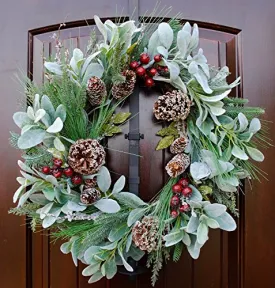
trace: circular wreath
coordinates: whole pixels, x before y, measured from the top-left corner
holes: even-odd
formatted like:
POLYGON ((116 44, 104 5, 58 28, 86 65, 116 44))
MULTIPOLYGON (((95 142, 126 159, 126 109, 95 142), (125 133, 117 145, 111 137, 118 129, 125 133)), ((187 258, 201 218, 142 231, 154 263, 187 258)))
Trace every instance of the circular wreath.
POLYGON ((209 66, 201 48, 197 49, 199 42, 198 25, 183 24, 175 19, 157 25, 143 24, 135 25, 134 21, 116 24, 109 20, 104 23, 95 15, 95 22, 103 37, 99 40, 94 32, 91 36, 86 56, 80 49, 74 49, 71 57, 69 51, 64 48, 58 34, 53 35, 56 42, 56 53, 54 61, 45 62, 47 80, 41 87, 28 80, 25 86, 28 103, 27 112, 16 112, 12 118, 22 133, 11 133, 11 144, 22 151, 24 162, 18 161, 22 176, 17 178, 20 186, 12 199, 19 204, 11 213, 30 216, 33 231, 38 224, 45 228, 51 227, 51 235, 67 240, 61 247, 62 253, 71 253, 75 266, 80 261, 87 265, 82 274, 90 277, 89 284, 105 276, 110 280, 117 272, 117 265, 123 265, 127 271, 134 271, 127 261, 131 258, 138 262, 146 253, 148 266, 152 266, 152 284, 154 285, 163 262, 171 255, 174 261, 178 260, 185 245, 193 259, 199 258, 200 249, 208 239, 209 228, 231 231, 237 228, 233 218, 226 212, 227 208, 237 217, 236 199, 241 180, 256 178, 260 171, 250 159, 263 162, 264 156, 255 146, 260 145, 266 147, 266 136, 260 131, 261 123, 257 116, 263 113, 263 109, 243 106, 248 100, 228 97, 230 91, 240 83, 239 78, 229 85, 226 81, 229 71, 227 66, 217 70, 209 66), (120 126, 129 119, 130 113, 115 113, 117 109, 134 90, 135 85, 160 91, 162 95, 157 98, 152 110, 157 120, 166 121, 167 125, 156 134, 161 137, 156 150, 170 148, 171 158, 165 168, 170 178, 154 199, 148 204, 132 193, 124 191, 125 177, 121 176, 113 185, 106 163, 106 154, 102 141, 106 137, 112 137, 121 132, 120 126))

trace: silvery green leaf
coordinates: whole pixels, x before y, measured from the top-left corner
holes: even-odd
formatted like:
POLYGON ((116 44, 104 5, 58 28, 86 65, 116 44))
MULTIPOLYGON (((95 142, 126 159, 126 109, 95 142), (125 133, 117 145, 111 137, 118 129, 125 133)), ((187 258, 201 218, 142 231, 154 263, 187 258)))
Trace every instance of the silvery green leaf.
POLYGON ((235 192, 237 191, 237 187, 230 184, 225 181, 223 177, 219 176, 216 179, 216 183, 219 189, 225 192, 235 192))
POLYGON ((87 68, 83 78, 83 83, 85 83, 86 84, 89 79, 94 76, 101 78, 103 74, 104 70, 103 66, 98 63, 91 63, 87 68))
POLYGON ((16 203, 22 192, 25 190, 26 187, 27 186, 23 185, 19 187, 16 191, 13 196, 13 203, 16 203))
POLYGON ((193 29, 191 38, 189 46, 189 51, 191 52, 198 46, 199 42, 199 31, 198 26, 196 23, 193 25, 193 29))
POLYGON ((181 241, 182 241, 184 234, 185 233, 181 230, 175 230, 177 231, 168 234, 163 237, 163 238, 165 242, 165 247, 168 247, 173 246, 180 242, 181 241))
POLYGON ((14 112, 13 119, 16 125, 20 128, 22 128, 24 124, 28 122, 29 118, 26 112, 16 112, 15 114, 14 112))
POLYGON ((186 232, 189 233, 193 233, 197 230, 200 223, 199 224, 199 219, 197 217, 191 216, 187 225, 186 232))
POLYGON ((202 222, 201 222, 198 227, 197 234, 197 241, 200 245, 204 245, 205 243, 208 239, 208 226, 202 222))
POLYGON ((61 67, 58 63, 54 62, 45 62, 44 65, 47 70, 53 74, 55 74, 59 76, 63 75, 62 74, 62 70, 61 67))
POLYGON ((224 213, 218 217, 215 218, 214 220, 215 220, 219 223, 220 229, 227 231, 234 231, 236 228, 236 223, 235 221, 229 213, 226 212, 224 213))
POLYGON ((107 245, 103 246, 100 246, 101 249, 106 250, 110 250, 110 251, 115 249, 117 246, 117 242, 114 242, 107 245))
POLYGON ((246 149, 249 155, 252 159, 256 161, 261 162, 264 160, 264 156, 262 152, 257 149, 252 147, 246 146, 246 149))
POLYGON ((193 259, 198 259, 202 245, 201 245, 198 243, 195 235, 190 235, 191 241, 191 245, 186 247, 188 248, 187 249, 190 255, 193 259))
POLYGON ((20 171, 21 175, 31 183, 34 183, 40 181, 40 179, 33 176, 24 172, 25 171, 20 171))
POLYGON ((212 142, 215 144, 217 144, 218 140, 217 135, 212 132, 210 132, 209 137, 209 138, 211 141, 212 142))
POLYGON ((49 133, 59 133, 63 128, 63 124, 62 120, 58 117, 50 127, 47 128, 49 129, 45 130, 49 133))
POLYGON ((55 117, 55 119, 59 117, 62 121, 63 122, 65 122, 66 118, 66 110, 63 104, 60 104, 57 108, 55 112, 54 119, 55 117))
POLYGON ((254 134, 251 132, 245 132, 238 135, 238 137, 239 139, 246 142, 250 142, 250 141, 254 134))
POLYGON ((92 264, 88 266, 82 271, 82 275, 85 276, 90 276, 94 274, 100 270, 100 266, 101 264, 99 263, 95 263, 97 264, 92 264))
POLYGON ((42 223, 42 227, 45 229, 49 227, 54 224, 57 219, 56 217, 52 216, 47 216, 43 219, 42 223))
POLYGON ((118 253, 121 258, 122 261, 124 266, 127 271, 132 272, 134 271, 132 267, 128 264, 123 255, 123 254, 120 249, 118 249, 118 253))
POLYGON ((209 135, 211 131, 212 129, 213 131, 214 125, 213 121, 209 118, 207 118, 206 121, 203 122, 199 127, 199 128, 201 131, 205 136, 209 136, 209 135))
POLYGON ((24 134, 20 136, 17 143, 19 148, 24 150, 27 149, 31 148, 41 143, 43 140, 46 134, 46 131, 42 129, 32 129, 34 130, 29 130, 24 133, 24 134))
POLYGON ((97 183, 100 190, 105 193, 110 189, 111 183, 111 177, 108 169, 104 166, 99 170, 97 178, 97 183))
POLYGON ((117 271, 117 267, 114 256, 113 258, 111 258, 105 262, 106 277, 109 281, 111 279, 116 275, 117 271))
POLYGON ((212 103, 215 102, 219 101, 223 99, 228 96, 228 95, 231 91, 231 89, 219 95, 211 96, 212 95, 207 96, 200 94, 199 95, 200 99, 206 102, 212 103))
POLYGON ((44 219, 47 215, 53 206, 53 204, 55 203, 51 202, 49 203, 43 207, 36 210, 36 213, 39 214, 40 214, 40 219, 44 219))
POLYGON ((151 58, 153 58, 157 51, 157 47, 161 46, 161 43, 159 37, 158 30, 156 30, 152 35, 149 40, 148 47, 148 53, 151 58))
POLYGON ((214 115, 216 116, 220 116, 224 114, 226 111, 226 110, 222 108, 224 104, 222 103, 224 102, 219 101, 218 102, 212 103, 206 103, 206 105, 210 108, 210 112, 214 115))
POLYGON ((54 119, 55 111, 55 110, 48 96, 44 95, 43 95, 41 99, 41 108, 45 110, 52 120, 52 122, 55 118, 54 119))
POLYGON ((37 123, 38 122, 45 116, 46 112, 44 109, 39 109, 35 112, 35 116, 34 123, 37 123))
POLYGON ((127 224, 129 228, 131 226, 144 216, 145 212, 145 209, 139 208, 132 210, 129 215, 127 220, 127 224))
POLYGON ((248 125, 248 121, 246 117, 243 113, 239 113, 238 115, 239 125, 239 130, 238 128, 237 132, 241 132, 245 131, 248 125))
POLYGON ((237 158, 241 159, 242 160, 247 160, 249 159, 247 155, 244 150, 241 149, 241 148, 234 144, 232 151, 232 155, 233 155, 237 158))
POLYGON ((168 50, 162 46, 158 46, 157 49, 158 53, 161 54, 166 60, 168 57, 168 50))
MULTIPOLYGON (((191 163, 190 168, 190 172, 192 177, 195 181, 199 181, 199 180, 208 178, 211 174, 211 171, 209 167, 206 163, 202 162, 193 162, 195 163, 191 163)), ((200 199, 199 201, 201 201, 200 199)))
POLYGON ((189 199, 189 201, 199 202, 202 201, 202 196, 198 189, 194 186, 190 184, 189 183, 189 187, 192 189, 192 193, 189 199))
POLYGON ((41 205, 45 205, 49 203, 49 199, 48 201, 43 194, 34 194, 30 196, 29 199, 34 203, 41 205))
POLYGON ((206 221, 206 223, 208 226, 209 227, 213 229, 221 228, 220 227, 220 226, 218 222, 214 219, 210 218, 209 217, 206 221))
POLYGON ((94 20, 97 27, 102 35, 104 39, 105 44, 107 41, 107 29, 100 19, 96 14, 94 17, 94 20))
POLYGON ((42 190, 43 194, 47 200, 52 201, 54 201, 55 195, 55 190, 52 188, 46 188, 42 190))
POLYGON ((92 246, 90 247, 85 251, 84 255, 84 259, 86 263, 90 264, 94 259, 94 255, 96 255, 101 250, 100 247, 96 246, 92 246))
POLYGON ((116 200, 109 199, 100 199, 93 205, 101 211, 105 213, 116 213, 120 211, 120 207, 116 200))
POLYGON ((92 60, 102 52, 103 51, 98 51, 94 53, 88 57, 86 59, 82 67, 81 74, 82 77, 85 73, 87 68, 90 64, 92 60))
POLYGON ((127 252, 125 253, 129 252, 130 249, 132 244, 132 232, 128 237, 127 239, 125 251, 127 252))
POLYGON ((49 115, 49 114, 46 113, 42 119, 41 120, 42 123, 48 128, 52 123, 52 121, 49 115))
POLYGON ((205 207, 204 206, 204 211, 206 214, 207 215, 212 218, 217 217, 221 215, 226 212, 226 206, 222 204, 216 203, 212 204, 210 204, 205 207))
POLYGON ((32 174, 34 173, 32 169, 23 162, 20 160, 19 159, 17 163, 20 168, 25 171, 32 174))
POLYGON ((17 177, 16 180, 20 185, 30 185, 32 184, 28 181, 26 181, 28 180, 23 177, 17 177))
POLYGON ((56 178, 55 177, 51 175, 47 175, 45 178, 45 182, 46 181, 54 185, 54 186, 58 186, 58 182, 56 178))
POLYGON ((122 175, 116 182, 114 185, 112 192, 113 194, 122 191, 125 185, 125 180, 126 182, 125 176, 122 175))
POLYGON ((79 249, 78 246, 78 242, 77 240, 79 239, 76 239, 72 244, 71 253, 73 261, 76 267, 78 266, 78 253, 79 249))
POLYGON ((59 151, 63 152, 65 151, 65 147, 64 145, 58 137, 55 137, 54 142, 54 147, 59 151))
POLYGON ((136 208, 144 206, 148 206, 148 204, 146 203, 137 196, 135 194, 127 192, 121 192, 119 193, 114 195, 117 200, 121 203, 127 206, 128 207, 132 208, 136 208))
POLYGON ((190 246, 191 244, 191 240, 189 234, 187 234, 187 233, 183 231, 183 236, 182 241, 186 246, 190 246))
POLYGON ((70 209, 72 211, 78 211, 76 212, 84 211, 87 207, 83 205, 80 205, 72 201, 68 201, 67 205, 68 209, 70 209))
POLYGON ((83 53, 80 49, 76 48, 73 51, 73 56, 70 61, 70 65, 75 74, 79 75, 79 63, 83 61, 83 53))
MULTIPOLYGON (((187 201, 191 208, 193 208, 194 211, 194 209, 198 209, 202 208, 202 202, 200 201, 187 200, 187 201)), ((196 217, 196 213, 191 213, 193 214, 192 215, 194 214, 194 217, 196 217)))
POLYGON ((208 93, 206 94, 211 94, 213 92, 212 88, 211 90, 208 84, 208 80, 207 77, 203 71, 199 70, 198 71, 198 72, 194 74, 192 74, 201 86, 203 88, 204 92, 208 93))
POLYGON ((64 254, 69 254, 71 249, 71 242, 68 241, 68 242, 63 243, 60 247, 61 252, 64 254))
POLYGON ((112 242, 119 241, 129 230, 129 229, 126 223, 122 222, 124 223, 119 224, 119 226, 115 226, 110 232, 108 238, 109 241, 112 242))
POLYGON ((24 126, 21 131, 21 135, 22 135, 26 132, 35 127, 40 127, 37 125, 24 125, 24 126))
POLYGON ((130 257, 136 261, 142 260, 141 259, 145 254, 145 252, 141 250, 134 245, 132 245, 128 253, 126 253, 125 258, 126 258, 130 257))
POLYGON ((250 123, 249 129, 249 133, 250 132, 254 134, 258 132, 261 128, 261 123, 259 119, 257 118, 253 118, 250 123))
POLYGON ((27 116, 30 118, 28 119, 35 120, 35 116, 33 108, 30 106, 28 106, 27 111, 27 116))
POLYGON ((77 142, 73 140, 65 137, 63 136, 60 137, 62 138, 68 142, 72 144, 75 144, 77 142))
POLYGON ((164 61, 168 68, 170 73, 170 77, 171 81, 172 81, 176 80, 179 76, 180 70, 179 65, 175 62, 168 61, 164 59, 163 61, 164 61))
POLYGON ((191 40, 191 35, 189 31, 185 31, 183 28, 183 30, 179 31, 177 35, 177 46, 180 53, 180 55, 182 58, 186 58, 188 56, 187 53, 189 44, 191 40))
POLYGON ((186 86, 182 80, 180 76, 178 76, 178 77, 174 79, 171 81, 171 85, 180 90, 184 92, 185 93, 187 93, 187 89, 186 86))
POLYGON ((161 43, 166 49, 169 49, 171 47, 173 40, 173 31, 169 24, 167 23, 160 23, 157 30, 158 31, 158 35, 161 43))
POLYGON ((237 186, 236 187, 239 185, 239 181, 237 177, 233 176, 224 176, 223 178, 225 182, 225 183, 229 184, 233 186, 237 186))

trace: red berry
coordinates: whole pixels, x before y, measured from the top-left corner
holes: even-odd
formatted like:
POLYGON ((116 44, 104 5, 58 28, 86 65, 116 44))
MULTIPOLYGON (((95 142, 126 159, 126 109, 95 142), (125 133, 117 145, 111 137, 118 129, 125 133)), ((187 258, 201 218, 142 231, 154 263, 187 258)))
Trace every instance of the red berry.
POLYGON ((142 53, 140 56, 140 62, 144 64, 148 64, 150 62, 150 58, 148 54, 146 53, 142 53))
POLYGON ((63 170, 64 175, 68 177, 72 177, 74 172, 72 168, 70 167, 68 167, 63 170))
POLYGON ((179 214, 178 211, 171 211, 171 215, 173 218, 177 218, 179 214))
POLYGON ((190 210, 190 206, 186 203, 184 203, 181 207, 180 205, 179 211, 182 213, 188 212, 190 210))
POLYGON ((157 73, 158 72, 156 68, 151 68, 149 72, 152 76, 155 76, 157 73))
POLYGON ((73 184, 76 185, 80 185, 82 182, 82 177, 79 175, 78 174, 74 175, 71 179, 73 184))
POLYGON ((58 158, 54 158, 53 161, 54 165, 57 167, 61 167, 63 163, 63 161, 62 160, 58 158))
POLYGON ((133 70, 135 70, 139 67, 139 63, 136 61, 132 61, 130 64, 130 68, 133 70))
POLYGON ((179 184, 174 184, 172 187, 172 191, 175 193, 181 193, 182 191, 182 186, 179 184))
POLYGON ((141 77, 145 75, 146 71, 145 68, 144 68, 141 66, 136 69, 136 74, 141 77))
POLYGON ((170 202, 171 206, 175 206, 179 205, 180 199, 176 196, 174 196, 172 197, 170 202))
POLYGON ((162 71, 166 73, 170 72, 169 71, 169 69, 166 65, 165 67, 163 67, 162 71))
POLYGON ((145 86, 149 88, 152 88, 150 87, 154 86, 154 80, 151 78, 147 78, 145 81, 145 86))
POLYGON ((48 166, 44 166, 43 168, 42 166, 42 173, 46 174, 50 174, 51 170, 52 169, 48 166))
POLYGON ((181 178, 178 182, 178 184, 184 187, 188 186, 189 185, 189 181, 188 178, 181 178))
POLYGON ((60 169, 55 169, 52 171, 52 175, 56 178, 61 178, 62 176, 62 170, 60 169))
POLYGON ((182 191, 183 196, 187 197, 191 196, 192 192, 192 188, 188 187, 184 187, 182 191))
POLYGON ((154 56, 154 61, 156 62, 160 62, 162 60, 162 56, 159 54, 154 56))

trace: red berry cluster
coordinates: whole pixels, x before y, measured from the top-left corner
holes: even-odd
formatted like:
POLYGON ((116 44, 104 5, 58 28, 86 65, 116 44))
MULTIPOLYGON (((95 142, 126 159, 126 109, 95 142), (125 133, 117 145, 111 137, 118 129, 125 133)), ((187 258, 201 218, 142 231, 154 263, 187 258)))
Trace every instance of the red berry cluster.
POLYGON ((181 178, 177 183, 172 186, 173 195, 170 201, 171 212, 171 216, 174 218, 178 217, 179 213, 179 212, 184 213, 188 212, 190 209, 189 205, 186 203, 181 203, 181 199, 182 197, 187 198, 191 196, 192 192, 192 188, 188 186, 189 182, 188 178, 181 178))
POLYGON ((53 158, 53 165, 52 167, 46 166, 42 167, 42 173, 47 175, 51 175, 58 179, 64 176, 68 178, 71 178, 72 183, 75 185, 80 185, 82 182, 82 178, 79 174, 75 173, 71 167, 62 167, 64 163, 63 163, 62 159, 57 158, 53 158))
POLYGON ((159 65, 155 65, 155 63, 159 63, 162 59, 162 55, 158 54, 154 56, 154 63, 153 63, 151 68, 146 69, 141 65, 146 65, 150 63, 150 56, 146 53, 142 53, 140 56, 139 62, 137 61, 132 61, 130 64, 130 68, 135 71, 138 77, 143 78, 144 78, 146 87, 150 88, 155 85, 153 78, 151 78, 158 74, 156 73, 163 72, 168 72, 168 67, 164 67, 159 65))

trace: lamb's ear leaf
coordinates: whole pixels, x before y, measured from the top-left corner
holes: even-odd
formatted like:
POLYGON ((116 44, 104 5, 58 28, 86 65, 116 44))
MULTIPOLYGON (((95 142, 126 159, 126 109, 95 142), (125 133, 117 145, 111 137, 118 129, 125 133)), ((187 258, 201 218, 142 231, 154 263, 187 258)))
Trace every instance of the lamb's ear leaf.
POLYGON ((108 169, 104 166, 100 168, 100 170, 97 177, 97 183, 100 190, 105 193, 110 189, 111 185, 111 177, 108 169))
POLYGON ((43 140, 46 134, 46 131, 42 129, 32 129, 34 130, 29 130, 24 133, 24 134, 20 136, 17 143, 19 148, 24 150, 27 149, 31 148, 41 143, 43 140))

